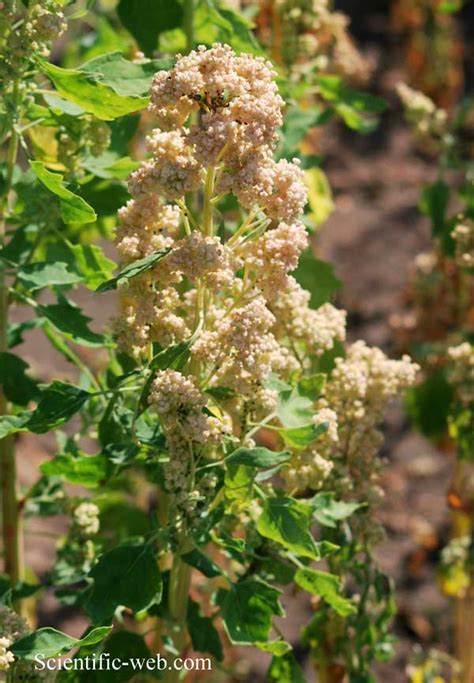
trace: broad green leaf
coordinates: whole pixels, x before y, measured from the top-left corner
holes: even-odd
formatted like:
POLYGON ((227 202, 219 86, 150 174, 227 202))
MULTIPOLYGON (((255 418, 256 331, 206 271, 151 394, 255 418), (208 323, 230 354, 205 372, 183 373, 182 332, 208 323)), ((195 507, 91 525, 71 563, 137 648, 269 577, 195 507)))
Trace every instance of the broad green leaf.
POLYGON ((45 659, 55 657, 65 653, 75 647, 90 646, 95 645, 105 639, 112 629, 112 627, 107 626, 93 629, 81 639, 73 638, 53 628, 42 628, 16 641, 9 649, 15 656, 21 659, 34 660, 36 655, 42 655, 45 659))
POLYGON ((277 466, 286 461, 290 457, 288 452, 275 452, 263 447, 247 448, 241 447, 236 450, 225 458, 226 465, 244 465, 250 467, 268 468, 277 466))
POLYGON ((318 373, 301 377, 298 383, 298 389, 300 394, 309 398, 313 401, 315 401, 319 399, 326 383, 326 375, 323 373, 318 373))
POLYGON ((231 587, 228 591, 219 591, 217 598, 220 605, 225 628, 232 643, 242 645, 249 645, 267 641, 272 624, 273 616, 285 616, 279 601, 281 592, 272 586, 257 578, 247 578, 231 587))
MULTIPOLYGON (((113 89, 118 95, 127 96, 148 96, 152 80, 156 72, 172 68, 174 61, 170 59, 152 60, 139 63, 132 62, 124 58, 119 51, 101 55, 82 65, 79 70, 92 75, 105 85, 113 89)), ((158 2, 154 1, 155 9, 158 2)), ((148 0, 139 0, 143 3, 148 0)))
POLYGON ((30 400, 37 400, 39 392, 38 382, 30 377, 26 373, 29 366, 23 359, 9 352, 0 352, 0 385, 6 398, 13 403, 20 406, 26 406, 30 400))
POLYGON ((277 412, 278 417, 282 424, 286 428, 295 428, 306 427, 311 422, 315 412, 313 400, 305 396, 300 394, 298 387, 296 387, 290 392, 285 392, 280 394, 277 412))
POLYGON ((316 438, 328 430, 328 423, 326 422, 316 424, 313 423, 296 427, 280 428, 272 426, 266 425, 266 429, 270 429, 280 435, 287 446, 298 449, 304 449, 316 439, 316 438))
POLYGON ((80 116, 84 114, 85 110, 81 107, 75 104, 49 93, 44 93, 43 97, 46 102, 52 110, 57 112, 59 114, 64 113, 70 116, 80 116))
POLYGON ((311 308, 316 309, 324 303, 331 301, 335 292, 342 287, 342 283, 334 274, 334 268, 331 264, 321 260, 315 259, 310 249, 306 249, 302 254, 297 268, 293 274, 299 284, 311 294, 310 304, 311 308))
POLYGON ((80 345, 90 347, 99 347, 103 346, 105 342, 103 336, 90 330, 88 324, 92 319, 85 315, 81 309, 73 303, 62 297, 57 304, 44 305, 38 305, 37 310, 39 315, 47 319, 51 324, 69 340, 80 345))
POLYGON ((317 167, 313 167, 305 171, 305 181, 308 191, 308 202, 310 210, 309 214, 312 221, 317 228, 327 220, 334 210, 334 203, 332 195, 332 191, 327 177, 323 170, 317 167))
MULTIPOLYGON (((121 659, 122 665, 118 671, 104 669, 95 673, 87 673, 86 677, 81 679, 76 683, 125 683, 140 676, 139 662, 146 662, 152 656, 143 636, 134 632, 123 630, 118 630, 113 633, 101 648, 101 652, 109 655, 109 662, 116 658, 121 659)), ((146 663, 141 670, 146 671, 146 663)), ((86 657, 90 652, 85 651, 86 657)))
POLYGON ((297 555, 316 560, 320 559, 321 554, 312 536, 309 528, 311 523, 312 510, 311 506, 293 499, 284 497, 267 498, 264 503, 263 510, 257 522, 257 530, 263 536, 280 544, 297 555))
POLYGON ((40 400, 35 411, 24 411, 15 415, 0 416, 0 438, 22 431, 30 431, 36 433, 44 433, 61 425, 79 411, 84 404, 90 397, 89 393, 70 384, 56 380, 49 385, 41 388, 40 400))
POLYGON ((206 554, 202 552, 199 548, 195 547, 190 551, 182 555, 181 557, 184 562, 200 571, 203 575, 209 578, 213 578, 217 576, 221 576, 222 572, 218 565, 213 562, 206 554))
POLYGON ((299 107, 291 107, 285 114, 285 121, 282 130, 284 143, 283 148, 280 152, 280 156, 287 158, 294 157, 299 151, 299 145, 311 128, 322 124, 328 117, 327 110, 311 108, 312 109, 302 109, 299 107))
POLYGON ((66 453, 57 456, 41 464, 40 469, 42 473, 48 476, 58 476, 62 477, 69 483, 83 486, 87 488, 97 488, 105 478, 107 473, 107 458, 103 455, 90 456, 83 454, 76 455, 70 453, 66 453))
POLYGON ((98 157, 90 156, 83 160, 83 165, 86 170, 100 178, 107 179, 126 180, 130 174, 138 168, 140 164, 129 157, 117 158, 114 152, 109 150, 98 157))
POLYGON ((115 289, 130 279, 144 273, 150 269, 170 252, 170 248, 169 248, 152 253, 148 256, 134 262, 128 265, 115 277, 101 284, 95 291, 99 293, 115 289))
POLYGON ((349 599, 345 598, 341 595, 341 581, 339 577, 330 573, 308 568, 301 568, 297 570, 294 578, 297 585, 309 592, 322 598, 341 616, 346 617, 357 612, 355 605, 349 599))
POLYGON ((161 600, 162 580, 152 546, 125 544, 103 554, 90 572, 90 576, 94 581, 85 609, 95 624, 101 622, 112 617, 117 607, 122 606, 128 607, 135 613, 146 609, 161 600))
POLYGON ((338 522, 347 519, 356 511, 365 505, 364 503, 357 503, 334 500, 332 493, 320 492, 314 496, 311 502, 314 512, 314 517, 321 525, 332 528, 336 528, 338 522))
POLYGON ((119 17, 123 25, 131 34, 146 55, 151 55, 157 47, 159 34, 166 31, 180 27, 183 19, 182 5, 176 0, 120 0, 117 9, 119 17))
POLYGON ((386 110, 387 105, 385 100, 367 93, 354 90, 346 85, 341 77, 333 75, 321 75, 317 77, 318 90, 321 96, 328 102, 333 105, 336 111, 348 127, 357 131, 363 134, 372 132, 377 127, 377 120, 374 116, 386 110))
POLYGON ((243 52, 258 55, 263 55, 262 49, 259 45, 252 31, 253 25, 241 12, 237 12, 230 7, 228 3, 217 0, 197 0, 194 13, 196 42, 211 45, 216 42, 223 42, 229 44, 237 52, 243 52))
POLYGON ((38 179, 51 193, 58 197, 58 200, 61 216, 65 223, 88 223, 96 221, 97 216, 92 207, 81 197, 75 194, 67 188, 62 175, 60 173, 52 172, 45 168, 44 164, 39 161, 30 161, 30 166, 38 179))
POLYGON ((90 393, 79 388, 71 384, 57 380, 42 388, 41 397, 36 409, 32 413, 28 421, 27 426, 28 430, 37 433, 43 433, 55 428, 71 418, 74 414, 78 412, 90 397, 90 393))
POLYGON ((72 245, 71 248, 74 258, 74 263, 77 270, 84 279, 84 284, 91 289, 95 289, 103 280, 111 277, 115 267, 115 262, 106 257, 101 247, 94 245, 72 245))
POLYGON ((207 652, 214 656, 217 661, 222 661, 223 657, 223 653, 222 646, 219 634, 213 623, 212 618, 202 615, 199 604, 189 598, 187 614, 187 626, 192 641, 193 649, 198 652, 207 652))
POLYGON ((108 121, 145 108, 148 103, 148 97, 130 96, 119 95, 110 87, 101 82, 95 74, 73 69, 65 69, 46 62, 40 62, 41 71, 51 79, 61 97, 83 108, 86 112, 94 114, 97 118, 108 121))
POLYGON ((228 465, 224 481, 225 489, 225 496, 227 500, 242 503, 251 499, 253 492, 253 485, 255 477, 255 472, 254 468, 241 465, 232 465, 228 465))
POLYGON ((17 272, 18 277, 25 287, 33 291, 50 286, 65 286, 75 284, 82 281, 82 278, 76 273, 70 270, 66 263, 58 262, 54 263, 42 262, 34 263, 20 266, 17 272))
POLYGON ((307 683, 307 680, 300 666, 293 655, 290 653, 282 657, 274 657, 267 673, 267 677, 268 681, 278 683, 307 683))

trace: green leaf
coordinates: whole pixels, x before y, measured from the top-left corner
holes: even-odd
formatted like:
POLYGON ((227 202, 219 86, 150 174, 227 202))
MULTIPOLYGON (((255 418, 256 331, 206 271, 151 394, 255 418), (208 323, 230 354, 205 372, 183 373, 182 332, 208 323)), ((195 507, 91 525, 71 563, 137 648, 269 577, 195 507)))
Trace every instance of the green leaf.
POLYGON ((111 277, 115 267, 115 262, 106 257, 101 247, 94 245, 71 245, 71 250, 73 254, 75 267, 80 274, 84 279, 84 284, 91 289, 95 289, 103 280, 111 277))
POLYGON ((14 323, 8 326, 7 339, 8 344, 8 348, 13 348, 23 343, 24 343, 24 333, 30 330, 41 326, 42 322, 41 319, 36 318, 31 320, 25 321, 21 323, 14 323))
POLYGON ((300 666, 292 654, 288 654, 282 657, 274 657, 267 673, 267 678, 270 682, 274 681, 277 683, 306 683, 306 678, 300 666))
POLYGON ((96 214, 92 207, 81 197, 75 194, 67 188, 62 175, 59 173, 54 173, 48 170, 41 161, 30 161, 30 166, 38 179, 51 193, 58 197, 59 207, 62 219, 66 223, 86 223, 95 222, 97 218, 96 214))
POLYGON ((448 208, 450 191, 448 186, 443 180, 439 179, 434 183, 424 188, 420 202, 419 207, 422 212, 430 218, 432 225, 432 233, 434 237, 438 237, 442 235, 445 229, 446 221, 446 213, 448 208))
MULTIPOLYGON (((144 637, 139 634, 124 630, 118 630, 109 637, 100 651, 109 655, 109 661, 113 661, 114 657, 120 659, 122 663, 121 667, 118 671, 110 670, 104 670, 98 671, 95 675, 88 672, 85 678, 80 679, 80 683, 123 683, 135 679, 140 676, 138 665, 139 661, 144 663, 142 671, 146 671, 146 661, 152 656, 150 651, 146 644, 144 637)), ((89 654, 86 650, 85 655, 89 654)))
POLYGON ((357 510, 364 507, 365 503, 354 503, 334 500, 333 494, 325 492, 320 492, 314 496, 311 501, 314 511, 314 517, 318 522, 324 526, 332 528, 336 528, 338 522, 342 521, 350 517, 357 510))
MULTIPOLYGON (((101 55, 82 65, 79 70, 86 73, 91 74, 103 84, 113 89, 120 96, 135 96, 144 97, 148 95, 152 80, 157 71, 171 69, 175 61, 171 59, 152 60, 140 63, 132 62, 124 58, 120 52, 114 52, 101 55)), ((142 26, 145 26, 145 31, 149 26, 149 22, 142 22, 142 26)), ((160 2, 153 0, 155 10, 160 2)), ((148 0, 139 0, 143 5, 148 0)))
POLYGON ((386 101, 382 98, 374 96, 370 94, 354 90, 348 87, 344 82, 341 77, 332 75, 321 75, 316 78, 320 95, 327 101, 333 105, 336 111, 348 127, 357 131, 363 134, 372 132, 378 123, 375 115, 379 114, 385 110, 387 106, 386 101))
POLYGON ((305 396, 300 394, 298 386, 291 391, 280 394, 277 412, 278 417, 285 428, 294 428, 305 427, 311 422, 315 412, 313 400, 305 396))
POLYGON ((236 450, 225 458, 226 465, 244 465, 249 467, 270 468, 279 465, 287 460, 291 455, 287 452, 275 452, 263 447, 247 448, 242 447, 236 450))
POLYGON ((298 383, 298 389, 300 394, 309 398, 314 402, 320 398, 326 382, 326 376, 323 372, 311 375, 303 376, 298 383))
POLYGON ((30 431, 36 433, 44 433, 59 426, 71 418, 84 404, 90 397, 89 393, 70 384, 56 380, 46 387, 41 387, 40 401, 35 411, 24 411, 15 415, 0 416, 0 438, 22 431, 30 431))
POLYGON ((70 483, 90 488, 97 488, 105 478, 107 473, 107 460, 104 455, 89 456, 84 454, 77 455, 69 453, 65 453, 45 462, 40 465, 40 469, 42 473, 48 476, 60 476, 70 483))
POLYGON ((120 19, 123 25, 131 34, 146 55, 151 55, 158 45, 158 36, 162 32, 180 27, 183 17, 182 5, 176 0, 120 0, 117 10, 120 19))
POLYGON ((0 416, 0 440, 12 434, 22 431, 28 431, 26 426, 31 415, 31 411, 25 411, 16 415, 6 415, 0 416))
POLYGON ((225 496, 227 500, 241 502, 247 501, 252 498, 254 481, 255 477, 255 472, 254 468, 250 467, 235 465, 230 464, 227 469, 224 481, 225 489, 225 496))
POLYGON ((8 352, 0 352, 0 383, 2 390, 8 401, 20 406, 26 406, 29 401, 37 399, 39 393, 38 382, 27 375, 26 372, 30 366, 26 362, 17 356, 8 352))
POLYGON ((207 652, 214 656, 217 661, 222 661, 223 657, 223 653, 222 646, 219 634, 213 623, 212 618, 202 615, 199 605, 190 598, 188 602, 187 621, 188 630, 192 641, 193 649, 198 652, 207 652))
POLYGON ((128 265, 115 277, 101 284, 96 290, 97 293, 112 290, 123 284, 128 280, 141 274, 142 274, 150 269, 170 252, 171 248, 169 248, 152 253, 148 256, 134 262, 128 265))
POLYGON ((9 649, 15 656, 21 659, 34 660, 36 655, 42 655, 45 659, 58 656, 76 647, 89 646, 95 645, 105 639, 112 629, 112 626, 93 628, 87 635, 79 639, 73 638, 53 628, 43 628, 16 641, 9 649))
POLYGON ((95 580, 85 608, 94 623, 102 622, 112 617, 117 607, 122 606, 128 607, 135 613, 146 609, 161 600, 162 581, 155 556, 151 545, 139 545, 125 544, 103 554, 90 573, 90 577, 95 580))
POLYGON ((293 274, 299 284, 311 294, 310 304, 311 308, 316 309, 324 303, 331 301, 335 292, 342 287, 342 283, 334 274, 334 268, 332 264, 316 259, 314 257, 310 249, 306 249, 301 255, 298 267, 293 274))
POLYGON ((29 289, 33 291, 50 286, 65 286, 75 284, 83 280, 77 273, 69 270, 67 263, 58 262, 54 263, 42 262, 37 262, 32 264, 28 264, 18 267, 17 275, 21 282, 29 289))
POLYGON ((346 617, 357 612, 355 605, 349 599, 345 598, 341 595, 341 582, 339 577, 330 573, 308 568, 301 568, 297 570, 294 578, 297 585, 312 594, 322 598, 341 616, 346 617))
POLYGON ((287 497, 278 497, 276 498, 267 498, 264 503, 263 511, 257 522, 257 530, 263 536, 280 544, 290 551, 298 555, 316 560, 320 559, 321 554, 311 534, 309 527, 311 522, 312 510, 311 506, 287 497))
POLYGON ((272 626, 273 615, 285 616, 279 601, 281 592, 258 578, 247 578, 231 587, 229 591, 219 591, 217 598, 218 602, 221 606, 221 611, 226 631, 232 643, 242 645, 249 645, 267 641, 270 630, 272 626))
POLYGON ((320 125, 327 117, 327 110, 315 108, 307 109, 302 109, 299 107, 291 107, 285 114, 285 121, 282 129, 282 133, 284 137, 284 144, 283 148, 280 152, 280 156, 286 158, 293 158, 299 151, 299 145, 311 128, 320 125))
POLYGON ((448 430, 448 419, 451 412, 453 397, 453 389, 446 377, 445 370, 441 369, 428 376, 425 380, 408 390, 406 397, 407 411, 416 428, 420 430, 427 437, 436 441, 444 438, 448 430))
POLYGON ((93 114, 99 119, 108 121, 145 108, 149 102, 148 97, 130 96, 119 95, 110 87, 100 82, 97 74, 71 69, 64 69, 43 61, 39 63, 41 70, 54 84, 59 94, 65 99, 81 107, 87 112, 93 114))
POLYGON ((213 578, 217 576, 221 576, 222 572, 218 565, 213 562, 206 554, 202 552, 199 548, 195 547, 190 551, 182 555, 181 558, 184 562, 200 571, 205 576, 209 578, 213 578))
POLYGON ((67 421, 76 413, 81 409, 84 404, 90 397, 90 393, 79 388, 71 384, 56 380, 42 389, 40 400, 36 409, 32 412, 27 425, 28 430, 37 433, 43 433, 55 428, 67 421))
POLYGON ((277 657, 281 657, 283 656, 292 650, 292 646, 287 642, 283 640, 275 640, 271 641, 259 643, 255 643, 256 647, 261 650, 269 653, 277 657))
POLYGON ((45 305, 39 305, 37 308, 38 314, 47 319, 51 324, 69 340, 80 345, 90 347, 100 347, 104 345, 105 341, 103 336, 94 332, 89 329, 88 324, 91 320, 88 316, 84 315, 81 309, 72 302, 62 297, 57 304, 45 305))
POLYGON ((311 423, 312 424, 303 425, 299 427, 279 428, 272 426, 266 425, 266 428, 274 431, 279 434, 286 444, 290 447, 298 449, 304 449, 319 436, 327 431, 328 427, 328 423, 326 422, 317 424, 311 423))

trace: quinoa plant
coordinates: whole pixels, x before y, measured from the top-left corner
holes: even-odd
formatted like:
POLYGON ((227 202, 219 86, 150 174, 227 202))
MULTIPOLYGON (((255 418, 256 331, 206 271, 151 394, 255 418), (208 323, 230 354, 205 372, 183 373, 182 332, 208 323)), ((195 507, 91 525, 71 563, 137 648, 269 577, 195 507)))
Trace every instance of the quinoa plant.
MULTIPOLYGON (((236 646, 252 646, 272 656, 268 680, 305 680, 277 618, 285 616, 281 600, 284 587, 305 591, 314 600, 314 617, 303 635, 322 680, 371 680, 371 663, 388 655, 387 627, 392 611, 388 581, 373 562, 373 548, 380 535, 373 516, 380 493, 377 486, 379 426, 386 402, 414 382, 416 367, 407 356, 396 362, 360 341, 345 347, 345 314, 329 302, 333 291, 305 290, 297 262, 309 244, 302 218, 308 195, 299 161, 276 156, 285 110, 271 62, 218 42, 167 61, 138 57, 130 62, 118 53, 102 54, 73 70, 47 63, 39 38, 38 49, 24 55, 23 91, 12 116, 7 105, 17 88, 7 81, 5 220, 10 227, 1 252, 6 303, 29 306, 50 343, 78 368, 78 384, 57 380, 43 385, 29 375, 21 356, 4 350, 1 381, 6 401, 0 421, 3 453, 5 588, 0 609, 0 665, 9 681, 37 680, 45 674, 34 669, 34 657, 54 657, 75 648, 75 670, 47 674, 52 680, 79 681, 102 680, 103 673, 87 670, 87 658, 165 655, 169 662, 198 652, 211 656, 214 667, 228 670, 236 646), (26 582, 20 560, 22 517, 68 514, 69 529, 58 544, 56 562, 42 582, 26 582), (89 623, 81 637, 73 638, 50 627, 37 629, 25 617, 25 600, 44 587, 51 588, 60 602, 81 611, 89 623), (16 433, 54 431, 58 452, 42 464, 39 481, 19 496, 12 463, 16 433), (94 333, 70 295, 82 284, 96 292, 96 299, 114 292, 118 300, 111 333, 94 333), (135 129, 129 115, 147 106, 154 128, 145 138, 147 157, 138 164, 127 157, 127 142, 135 129), (87 225, 90 221, 107 236, 118 197, 123 203, 117 214, 115 244, 120 263, 116 276, 87 225), (82 358, 76 345, 100 349, 101 357, 93 365, 82 358), (46 150, 39 144, 40 132, 53 142, 46 150), (23 175, 14 166, 28 162, 32 171, 23 175)), ((183 19, 189 48, 200 28, 191 19, 214 4, 186 5, 183 19)), ((7 41, 45 4, 31 2, 4 29, 7 41)), ((11 324, 4 309, 3 324, 14 349, 31 323, 11 324)), ((166 681, 178 681, 181 672, 171 665, 163 674, 166 681)), ((47 23, 64 21, 56 3, 47 23)), ((136 25, 120 7, 126 28, 136 32, 136 25)), ((231 27, 239 16, 221 11, 231 27)), ((121 681, 133 678, 132 668, 120 672, 121 681)), ((141 671, 142 680, 154 680, 154 674, 141 671)))
POLYGON ((466 683, 474 676, 474 659, 471 645, 474 613, 473 551, 474 547, 473 484, 474 440, 474 356, 472 314, 474 307, 474 216, 472 166, 468 135, 469 119, 473 104, 467 99, 450 118, 447 112, 436 107, 432 100, 422 93, 403 85, 399 89, 407 119, 413 128, 419 143, 439 158, 439 179, 424 189, 420 206, 431 219, 433 232, 433 250, 417 257, 410 295, 411 308, 406 317, 395 322, 405 343, 412 343, 412 350, 423 367, 424 381, 410 392, 407 405, 415 423, 426 435, 454 452, 453 478, 447 495, 447 502, 452 512, 451 539, 441 552, 439 571, 440 585, 445 593, 454 599, 453 625, 453 651, 460 667, 452 678, 466 683))

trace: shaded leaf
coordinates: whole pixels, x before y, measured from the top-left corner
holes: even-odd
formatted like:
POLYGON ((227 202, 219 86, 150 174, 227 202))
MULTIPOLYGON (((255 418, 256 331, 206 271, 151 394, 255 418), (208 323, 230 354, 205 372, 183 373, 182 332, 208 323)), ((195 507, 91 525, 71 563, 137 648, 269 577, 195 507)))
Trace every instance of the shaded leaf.
POLYGON ((281 592, 258 578, 247 578, 231 587, 229 591, 219 591, 217 600, 221 607, 222 616, 227 633, 233 644, 248 645, 267 641, 272 624, 273 616, 285 616, 279 601, 281 592))
POLYGON ((16 641, 9 649, 15 656, 21 659, 34 660, 36 655, 42 655, 45 659, 57 656, 69 651, 74 647, 87 646, 95 645, 105 639, 113 628, 108 626, 93 629, 81 639, 73 638, 53 628, 43 628, 16 641))
POLYGON ((301 255, 298 266, 293 275, 301 286, 310 292, 311 296, 310 303, 311 308, 316 309, 321 305, 332 300, 335 292, 342 287, 342 283, 334 274, 334 268, 332 264, 314 258, 310 249, 306 249, 301 255))
POLYGON ((182 5, 176 0, 120 0, 117 10, 120 19, 123 25, 131 34, 146 55, 151 55, 157 47, 159 33, 180 27, 183 17, 182 5))
POLYGON ((59 173, 54 173, 45 168, 44 164, 39 161, 30 161, 30 166, 38 179, 51 193, 58 197, 59 207, 61 216, 65 223, 87 223, 94 222, 97 217, 95 212, 91 206, 81 197, 75 194, 67 188, 62 175, 59 173))
POLYGON ((152 546, 126 544, 111 550, 100 557, 98 562, 89 573, 94 582, 85 608, 94 623, 99 623, 112 617, 117 607, 122 606, 128 607, 134 612, 142 611, 161 599, 162 581, 152 546))
POLYGON ((211 560, 206 554, 202 552, 199 548, 195 547, 190 551, 182 555, 181 558, 184 562, 200 571, 205 576, 209 578, 213 578, 217 576, 221 576, 222 572, 218 565, 211 560))
POLYGON ((90 330, 88 323, 92 320, 83 313, 81 309, 70 301, 62 297, 57 304, 44 305, 39 305, 37 310, 40 315, 45 318, 60 332, 68 339, 79 345, 90 347, 100 347, 104 345, 104 337, 90 330))
POLYGON ((223 653, 222 646, 219 634, 213 623, 212 618, 202 615, 199 605, 194 601, 190 599, 188 603, 187 620, 188 629, 194 650, 198 652, 207 652, 214 656, 218 662, 223 660, 223 653))
POLYGON ((38 382, 27 375, 26 372, 29 366, 23 359, 9 352, 0 352, 0 383, 2 390, 8 401, 20 406, 26 406, 30 400, 36 400, 39 394, 38 382))

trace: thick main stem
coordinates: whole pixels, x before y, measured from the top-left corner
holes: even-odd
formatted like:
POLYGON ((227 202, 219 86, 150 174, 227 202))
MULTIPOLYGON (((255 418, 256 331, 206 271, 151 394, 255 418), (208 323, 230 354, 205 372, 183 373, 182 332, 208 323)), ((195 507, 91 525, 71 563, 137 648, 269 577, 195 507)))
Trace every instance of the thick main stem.
MULTIPOLYGON (((20 506, 17 491, 17 479, 14 441, 11 436, 0 439, 0 476, 2 499, 2 525, 4 562, 5 572, 9 575, 12 586, 24 578, 23 558, 23 544, 20 506)), ((7 172, 4 193, 0 201, 0 248, 4 245, 6 228, 6 216, 9 206, 9 198, 12 186, 13 175, 17 156, 19 139, 16 127, 16 122, 14 118, 12 126, 6 161, 7 172)), ((8 351, 7 336, 9 316, 9 293, 4 269, 0 266, 0 352, 8 351)), ((0 386, 0 415, 8 415, 9 409, 7 399, 0 386)), ((15 85, 15 100, 17 99, 18 87, 15 85)), ((21 611, 21 605, 17 605, 18 610, 21 611)))
MULTIPOLYGON (((181 560, 180 553, 176 553, 170 575, 169 594, 169 609, 173 630, 172 634, 174 647, 181 657, 186 646, 188 636, 187 629, 187 620, 188 600, 191 578, 191 567, 181 560)), ((180 678, 180 671, 171 667, 166 670, 164 678, 164 683, 177 683, 180 678)), ((186 532, 183 530, 183 541, 186 542, 186 532)))

